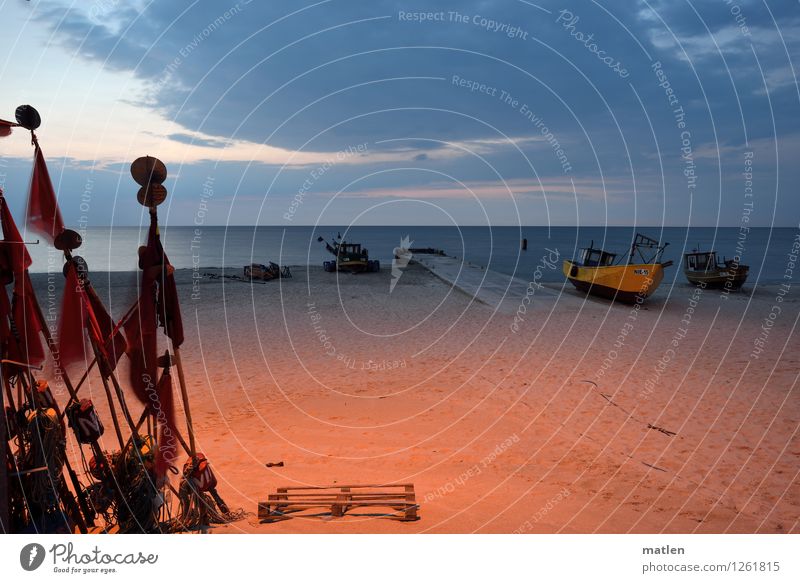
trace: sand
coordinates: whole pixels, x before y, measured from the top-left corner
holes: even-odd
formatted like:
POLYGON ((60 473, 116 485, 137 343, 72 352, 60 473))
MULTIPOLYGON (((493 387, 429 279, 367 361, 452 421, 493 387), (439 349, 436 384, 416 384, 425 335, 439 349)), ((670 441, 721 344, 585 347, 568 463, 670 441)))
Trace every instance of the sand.
MULTIPOLYGON (((337 275, 295 266, 293 278, 260 285, 195 278, 191 270, 178 271, 186 335, 183 352, 199 447, 213 463, 225 501, 253 513, 242 521, 212 529, 216 533, 365 532, 509 533, 798 532, 800 515, 800 399, 798 395, 797 288, 777 302, 777 287, 748 286, 744 293, 724 297, 714 290, 700 293, 688 285, 677 285, 668 298, 666 285, 639 309, 583 297, 566 287, 558 301, 535 303, 512 328, 513 314, 496 312, 414 265, 410 265, 390 293, 391 274, 337 275), (279 486, 414 482, 422 520, 406 523, 368 516, 329 519, 299 518, 272 524, 257 523, 256 504, 279 486), (760 354, 753 355, 758 337, 765 341, 760 354), (267 469, 265 463, 281 461, 286 465, 267 469), (774 305, 781 313, 769 320, 774 305)), ((94 274, 93 283, 118 316, 133 299, 136 273, 94 274)), ((91 396, 106 416, 102 386, 94 376, 81 395, 91 396)), ((42 305, 47 305, 46 275, 36 275, 42 305)), ((113 432, 106 417, 105 448, 113 447, 113 432)))

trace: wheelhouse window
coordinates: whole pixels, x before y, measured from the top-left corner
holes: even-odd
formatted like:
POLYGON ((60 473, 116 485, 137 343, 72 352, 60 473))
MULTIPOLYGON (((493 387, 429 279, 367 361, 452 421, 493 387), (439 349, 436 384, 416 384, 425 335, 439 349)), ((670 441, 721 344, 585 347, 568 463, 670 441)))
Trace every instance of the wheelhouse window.
POLYGON ((581 261, 582 265, 590 267, 609 266, 613 264, 616 254, 606 252, 599 249, 589 248, 581 250, 583 251, 581 261))
POLYGON ((687 269, 698 271, 707 271, 716 268, 716 255, 713 253, 707 253, 705 254, 692 254, 686 256, 686 263, 687 269))

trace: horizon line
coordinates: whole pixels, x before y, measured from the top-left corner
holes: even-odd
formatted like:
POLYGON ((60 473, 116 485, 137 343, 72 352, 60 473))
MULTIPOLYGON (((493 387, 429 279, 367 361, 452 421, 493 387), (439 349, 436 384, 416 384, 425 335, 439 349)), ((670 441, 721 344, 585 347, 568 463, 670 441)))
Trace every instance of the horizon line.
MULTIPOLYGON (((448 228, 518 228, 522 229, 529 228, 633 228, 650 229, 673 228, 716 228, 779 229, 800 229, 800 225, 747 225, 737 224, 729 225, 725 224, 715 225, 658 225, 654 224, 624 225, 620 224, 610 225, 595 224, 579 225, 551 225, 543 224, 539 225, 495 224, 491 225, 481 224, 424 224, 420 225, 408 224, 370 224, 348 225, 340 223, 320 224, 293 224, 289 225, 277 224, 172 224, 159 224, 160 228, 178 227, 185 228, 314 228, 352 228, 375 227, 448 228)), ((84 228, 145 228, 149 225, 142 224, 110 225, 89 225, 84 228)))

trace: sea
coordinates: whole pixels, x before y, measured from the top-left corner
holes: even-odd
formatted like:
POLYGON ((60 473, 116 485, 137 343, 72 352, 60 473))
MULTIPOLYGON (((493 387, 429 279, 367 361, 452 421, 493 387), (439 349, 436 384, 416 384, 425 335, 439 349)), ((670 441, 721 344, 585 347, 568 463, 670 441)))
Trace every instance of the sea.
MULTIPOLYGON (((413 248, 434 248, 472 264, 522 279, 556 283, 563 281, 560 260, 573 258, 580 249, 590 244, 621 255, 628 253, 635 234, 640 233, 668 244, 663 257, 675 262, 664 281, 683 282, 681 259, 684 252, 715 249, 721 258, 735 258, 750 266, 749 283, 775 284, 797 282, 800 278, 800 264, 797 257, 800 229, 786 228, 690 227, 556 227, 354 226, 259 226, 255 227, 239 226, 166 226, 161 231, 162 242, 174 267, 187 269, 220 268, 238 275, 246 264, 271 262, 295 266, 319 266, 330 257, 318 236, 330 241, 340 236, 346 241, 360 243, 368 249, 370 258, 380 260, 383 268, 390 268, 394 249, 407 240, 413 248), (522 249, 522 239, 527 239, 527 250, 522 249), (552 267, 557 257, 558 267, 552 267)), ((86 260, 92 272, 137 270, 137 249, 146 239, 147 229, 136 227, 91 227, 82 232, 84 244, 75 252, 86 260)), ((61 268, 61 254, 41 243, 28 246, 33 259, 32 272, 46 272, 61 268)))

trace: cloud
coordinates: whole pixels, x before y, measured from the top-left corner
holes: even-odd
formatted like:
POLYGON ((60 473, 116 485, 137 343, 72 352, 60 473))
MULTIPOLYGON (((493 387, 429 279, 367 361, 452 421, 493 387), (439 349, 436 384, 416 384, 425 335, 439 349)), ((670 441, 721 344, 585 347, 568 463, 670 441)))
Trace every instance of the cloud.
POLYGON ((184 144, 195 145, 214 148, 223 148, 230 145, 232 141, 211 137, 207 137, 196 136, 186 133, 175 133, 167 136, 168 139, 184 144))
POLYGON ((755 94, 762 95, 768 93, 772 94, 782 89, 790 89, 797 92, 798 84, 797 72, 791 65, 771 69, 764 72, 764 84, 755 90, 755 94))
MULTIPOLYGON (((143 153, 158 155, 183 177, 177 195, 204 175, 222 170, 228 191, 256 201, 278 175, 270 194, 292 195, 312 171, 355 145, 366 144, 366 150, 338 162, 318 192, 335 192, 350 181, 382 171, 362 196, 403 196, 403 185, 388 170, 418 165, 452 176, 477 188, 481 196, 502 202, 497 173, 514 185, 521 197, 541 198, 542 190, 531 177, 540 176, 554 196, 574 196, 546 134, 550 132, 568 157, 580 204, 611 200, 617 216, 634 208, 633 190, 619 187, 607 197, 600 187, 604 178, 634 176, 639 183, 670 185, 650 190, 660 203, 650 220, 685 212, 687 199, 674 109, 650 66, 659 60, 685 113, 703 185, 712 190, 733 177, 717 175, 715 144, 720 143, 723 159, 734 159, 744 143, 771 139, 781 153, 793 151, 792 137, 800 133, 800 110, 792 58, 800 51, 800 21, 795 4, 708 0, 680 3, 664 0, 595 2, 575 0, 569 10, 580 19, 576 27, 606 53, 620 59, 632 75, 623 80, 549 14, 520 1, 436 0, 417 6, 394 0, 293 1, 202 3, 193 0, 77 3, 57 0, 45 3, 7 3, 3 13, 25 33, 0 38, 0 52, 8 56, 3 80, 10 112, 21 101, 37 104, 46 120, 39 135, 49 159, 66 158, 65 183, 74 164, 112 172, 143 153), (401 20, 400 11, 440 11, 446 17, 429 23, 401 20), (480 22, 520 27, 527 38, 512 38, 480 22)), ((798 176, 792 164, 762 169, 762 190, 795 187, 798 176)), ((430 183, 429 175, 407 192, 459 200, 458 189, 430 183)), ((4 156, 30 161, 30 144, 17 136, 3 140, 4 156)), ((720 209, 736 208, 708 195, 693 201, 694 210, 713 218, 720 209)), ((800 203, 784 203, 781 197, 778 207, 797 211, 800 203)), ((720 192, 725 202, 734 194, 720 192)), ((254 207, 240 212, 252 217, 254 207)))
POLYGON ((598 181, 590 179, 547 178, 541 181, 518 179, 504 181, 480 181, 468 182, 460 185, 449 182, 434 182, 413 188, 375 188, 343 192, 336 196, 343 198, 399 199, 446 200, 508 200, 534 196, 540 198, 570 200, 584 199, 597 201, 604 200, 620 200, 633 193, 633 189, 625 187, 624 180, 607 181, 605 189, 598 181))

